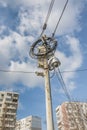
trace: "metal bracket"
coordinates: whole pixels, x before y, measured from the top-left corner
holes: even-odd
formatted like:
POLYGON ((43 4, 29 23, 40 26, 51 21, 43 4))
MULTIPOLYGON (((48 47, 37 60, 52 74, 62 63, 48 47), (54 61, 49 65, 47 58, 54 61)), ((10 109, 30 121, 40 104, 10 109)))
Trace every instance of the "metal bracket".
POLYGON ((34 73, 38 76, 40 76, 44 77, 44 73, 42 72, 36 72, 34 73))

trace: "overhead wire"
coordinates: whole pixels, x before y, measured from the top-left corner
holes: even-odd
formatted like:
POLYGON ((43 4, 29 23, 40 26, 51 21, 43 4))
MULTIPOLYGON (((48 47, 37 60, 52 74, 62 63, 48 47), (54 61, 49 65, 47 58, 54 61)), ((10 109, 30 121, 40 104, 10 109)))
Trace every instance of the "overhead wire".
MULTIPOLYGON (((67 92, 67 88, 64 81, 62 76, 61 73, 75 72, 82 71, 86 71, 86 69, 82 70, 72 71, 64 71, 60 72, 60 70, 58 70, 59 74, 59 76, 57 72, 56 74, 58 78, 65 93, 70 102, 72 101, 71 97, 68 91, 67 92)), ((50 16, 54 3, 55 0, 52 0, 50 4, 50 5, 46 18, 44 25, 43 24, 43 29, 40 36, 44 35, 43 34, 46 29, 48 20, 50 16)), ((53 38, 55 34, 60 22, 66 8, 69 0, 67 0, 65 4, 61 14, 59 18, 53 33, 52 32, 52 36, 53 38)))
POLYGON ((70 102, 72 100, 70 95, 68 91, 67 92, 67 88, 62 76, 59 68, 57 69, 59 70, 55 70, 56 75, 60 83, 62 88, 64 91, 66 96, 69 100, 70 102))
MULTIPOLYGON (((47 23, 51 14, 51 13, 55 0, 51 0, 51 1, 48 11, 45 21, 43 27, 42 31, 40 35, 41 38, 43 34, 46 29, 47 25, 47 23)), ((32 52, 34 52, 34 49, 39 42, 42 42, 42 39, 38 39, 37 41, 32 44, 34 45, 32 45, 29 53, 32 58, 38 58, 36 57, 40 55, 41 54, 38 55, 32 52)), ((51 36, 52 40, 53 40, 55 33, 58 27, 60 21, 62 17, 68 3, 68 0, 67 0, 65 4, 62 12, 59 18, 56 26, 53 33, 52 34, 52 38, 51 36)), ((51 40, 51 38, 49 42, 50 44, 51 40)), ((51 49, 51 51, 52 51, 52 50, 51 49)))
POLYGON ((53 75, 50 75, 50 78, 53 78, 55 74, 55 72, 54 70, 51 74, 53 75))
MULTIPOLYGON (((32 44, 31 49, 30 47, 29 55, 33 58, 37 59, 38 56, 40 56, 40 54, 35 54, 34 51, 36 46, 40 44, 38 43, 43 43, 43 41, 42 36, 47 27, 47 23, 49 19, 51 13, 55 0, 51 0, 51 2, 47 13, 45 21, 43 25, 42 31, 40 35, 38 40, 32 44)), ((54 39, 50 38, 50 41, 54 39)))
POLYGON ((8 70, 0 69, 0 72, 4 72, 11 73, 34 73, 36 72, 26 71, 20 71, 8 70))
POLYGON ((51 14, 51 13, 55 0, 51 0, 51 1, 47 14, 45 21, 43 25, 43 27, 42 31, 40 35, 40 38, 42 36, 47 27, 47 23, 51 14))
POLYGON ((80 72, 87 71, 87 69, 80 69, 76 70, 69 70, 61 71, 61 73, 67 73, 80 72))
MULTIPOLYGON (((40 38, 42 36, 47 27, 47 23, 51 14, 51 13, 55 0, 51 0, 51 1, 48 11, 45 21, 43 27, 42 31, 40 35, 40 38)), ((59 18, 55 28, 52 34, 52 36, 53 38, 55 34, 61 20, 66 8, 69 1, 70 0, 66 0, 66 2, 64 6, 61 14, 59 18)))
POLYGON ((76 119, 76 118, 73 111, 74 109, 79 110, 80 111, 80 115, 82 120, 82 124, 84 120, 84 122, 86 122, 86 118, 87 117, 83 116, 83 112, 80 107, 80 105, 77 105, 77 103, 75 103, 75 102, 74 100, 74 105, 72 103, 72 99, 70 94, 68 90, 67 89, 66 85, 64 81, 61 73, 59 68, 58 67, 58 71, 54 71, 56 72, 56 75, 61 85, 62 89, 63 89, 65 94, 67 97, 72 108, 72 112, 73 114, 72 115, 74 119, 75 123, 78 129, 78 127, 79 127, 77 122, 76 119), (75 104, 76 104, 76 107, 75 109, 75 104))
MULTIPOLYGON (((16 70, 18 71, 12 70, 0 69, 0 72, 5 72, 18 73, 35 73, 37 71, 33 72, 35 71, 24 71, 16 70)), ((60 71, 60 73, 70 73, 79 72, 83 72, 87 71, 87 69, 80 69, 78 70, 77 70, 73 71, 75 70, 70 70, 60 71)), ((54 76, 54 73, 53 74, 54 76)))
POLYGON ((64 81, 61 73, 59 67, 57 72, 57 70, 55 70, 55 72, 57 77, 59 81, 64 92, 66 96, 69 101, 69 105, 70 103, 72 110, 71 108, 73 118, 75 122, 77 129, 78 127, 78 123, 77 125, 76 119, 74 113, 73 109, 74 111, 74 107, 72 103, 72 99, 70 94, 68 90, 67 89, 66 85, 64 81))
POLYGON ((61 14, 59 18, 55 28, 53 34, 52 32, 52 36, 53 38, 56 32, 60 22, 64 13, 66 8, 69 1, 70 0, 66 0, 66 2, 64 6, 61 14))

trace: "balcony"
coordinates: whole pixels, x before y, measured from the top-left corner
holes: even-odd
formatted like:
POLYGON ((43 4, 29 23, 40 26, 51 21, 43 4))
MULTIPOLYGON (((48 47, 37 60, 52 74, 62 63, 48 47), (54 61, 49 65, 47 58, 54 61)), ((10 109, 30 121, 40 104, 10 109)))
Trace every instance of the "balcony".
POLYGON ((6 118, 3 120, 8 121, 15 121, 15 119, 11 118, 6 118))
POLYGON ((13 105, 15 106, 9 106, 5 107, 8 109, 15 110, 17 109, 17 106, 13 105))
POLYGON ((6 115, 14 115, 15 117, 16 113, 14 112, 15 113, 10 112, 6 112, 6 115))
POLYGON ((10 125, 8 124, 4 126, 6 127, 4 128, 8 128, 11 129, 9 128, 14 128, 14 125, 10 125))
POLYGON ((6 105, 8 103, 9 104, 13 104, 17 105, 19 103, 17 102, 9 101, 5 100, 6 105))

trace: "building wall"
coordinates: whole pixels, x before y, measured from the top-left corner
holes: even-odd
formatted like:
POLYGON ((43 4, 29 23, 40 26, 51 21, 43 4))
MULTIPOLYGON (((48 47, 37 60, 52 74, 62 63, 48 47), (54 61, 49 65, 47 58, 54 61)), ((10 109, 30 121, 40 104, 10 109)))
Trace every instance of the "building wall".
POLYGON ((0 130, 14 130, 15 128, 16 118, 16 114, 18 102, 18 94, 17 93, 9 92, 2 92, 1 90, 0 95, 0 130))
POLYGON ((34 116, 31 116, 24 118, 16 122, 16 129, 14 130, 41 130, 41 118, 34 116))
POLYGON ((75 102, 70 102, 72 103, 66 102, 64 103, 60 106, 59 105, 56 109, 57 122, 58 126, 59 129, 57 130, 87 130, 87 103, 75 102))

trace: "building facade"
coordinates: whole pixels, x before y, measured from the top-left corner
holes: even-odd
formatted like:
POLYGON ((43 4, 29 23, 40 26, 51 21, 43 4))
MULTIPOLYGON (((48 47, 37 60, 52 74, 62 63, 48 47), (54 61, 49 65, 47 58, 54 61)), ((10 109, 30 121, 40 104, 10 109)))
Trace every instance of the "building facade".
POLYGON ((16 117, 16 113, 18 104, 18 96, 19 98, 18 93, 10 92, 2 92, 1 90, 0 95, 0 130, 15 130, 16 117))
POLYGON ((41 126, 41 118, 40 118, 36 116, 29 116, 27 117, 22 119, 16 122, 16 129, 14 130, 41 130, 42 129, 41 126))
POLYGON ((87 103, 77 102, 66 102, 56 108, 56 112, 57 122, 58 130, 87 130, 87 103))

